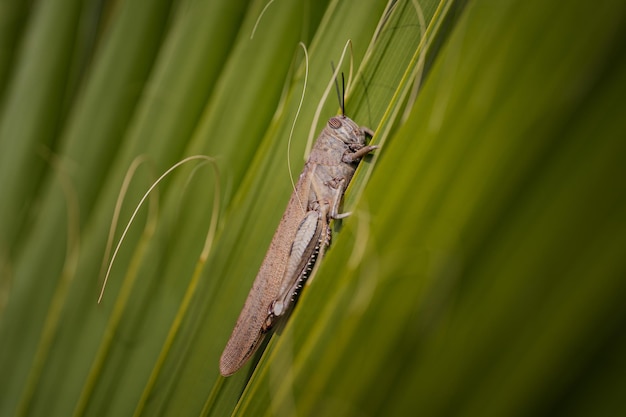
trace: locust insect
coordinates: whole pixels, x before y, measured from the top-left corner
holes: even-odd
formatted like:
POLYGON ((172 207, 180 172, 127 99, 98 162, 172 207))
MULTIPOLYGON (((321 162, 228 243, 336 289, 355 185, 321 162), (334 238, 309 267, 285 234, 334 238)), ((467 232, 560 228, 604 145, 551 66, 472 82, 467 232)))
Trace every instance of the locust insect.
POLYGON ((341 199, 361 159, 378 147, 366 144, 366 137, 373 137, 374 133, 371 129, 359 125, 345 115, 345 94, 340 94, 338 84, 335 80, 342 112, 340 116, 331 117, 317 139, 296 185, 239 317, 220 359, 220 373, 225 376, 231 375, 241 368, 255 352, 264 338, 281 318, 285 317, 293 307, 316 262, 321 259, 331 240, 330 219, 342 219, 351 213, 339 213, 341 199))

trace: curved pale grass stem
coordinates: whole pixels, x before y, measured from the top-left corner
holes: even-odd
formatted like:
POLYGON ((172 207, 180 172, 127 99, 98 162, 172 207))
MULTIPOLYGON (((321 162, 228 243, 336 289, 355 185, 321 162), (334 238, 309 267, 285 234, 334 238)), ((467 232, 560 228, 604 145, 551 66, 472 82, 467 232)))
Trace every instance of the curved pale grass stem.
POLYGON ((260 13, 251 32, 250 39, 253 39, 258 26, 262 18, 266 11, 269 7, 275 0, 270 0, 264 7, 260 13))
MULTIPOLYGON (((297 110, 291 127, 289 136, 288 140, 287 153, 287 159, 288 169, 292 188, 295 192, 295 184, 292 172, 290 158, 290 152, 294 129, 301 110, 307 86, 309 65, 307 48, 301 41, 299 44, 302 48, 304 52, 305 58, 305 72, 304 83, 302 92, 297 110)), ((297 194, 296 194, 301 208, 304 212, 305 207, 297 194)))
MULTIPOLYGON (((98 303, 101 302, 112 267, 115 260, 128 231, 134 220, 139 210, 145 201, 158 184, 174 170, 190 161, 199 160, 203 160, 212 164, 218 175, 217 167, 215 165, 215 159, 205 155, 195 155, 186 158, 175 164, 162 174, 150 187, 143 196, 132 214, 118 241, 108 266, 100 293, 98 299, 98 303)), ((214 200, 214 212, 211 221, 210 227, 201 256, 206 257, 210 249, 217 224, 217 216, 215 210, 219 209, 219 196, 218 194, 214 200)), ((123 189, 120 194, 123 198, 123 194, 127 189, 123 189)), ((112 226, 111 232, 114 233, 116 226, 112 226)), ((120 209, 116 204, 116 211, 120 209)), ((216 179, 217 183, 220 180, 216 179)), ((216 189, 219 193, 219 188, 216 189)), ((129 185, 125 183, 126 187, 129 185)))

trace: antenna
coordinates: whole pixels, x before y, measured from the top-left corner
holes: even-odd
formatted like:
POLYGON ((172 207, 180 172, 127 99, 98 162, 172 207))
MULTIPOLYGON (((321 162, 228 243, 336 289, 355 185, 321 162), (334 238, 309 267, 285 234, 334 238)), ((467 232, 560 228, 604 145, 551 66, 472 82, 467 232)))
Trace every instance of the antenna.
MULTIPOLYGON (((342 88, 340 92, 340 90, 337 78, 335 76, 335 85, 338 99, 342 112, 342 116, 346 117, 345 116, 345 83, 344 74, 342 71, 342 88)), ((331 68, 334 75, 335 69, 335 68, 333 63, 331 60, 331 68)))
POLYGON ((342 71, 342 97, 341 102, 342 116, 346 117, 345 116, 345 81, 344 74, 342 71))

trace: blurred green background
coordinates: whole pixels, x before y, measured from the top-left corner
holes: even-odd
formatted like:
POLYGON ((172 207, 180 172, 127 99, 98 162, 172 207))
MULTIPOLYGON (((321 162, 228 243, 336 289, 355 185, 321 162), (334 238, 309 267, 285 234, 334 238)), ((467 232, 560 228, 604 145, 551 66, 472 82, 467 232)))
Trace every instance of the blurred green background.
POLYGON ((2 1, 0 8, 0 416, 183 416, 212 415, 419 416, 614 415, 624 412, 626 295, 626 129, 622 118, 626 111, 626 4, 616 1, 552 3, 537 0, 259 1, 232 0, 2 1), (291 192, 287 159, 298 176, 311 128, 316 133, 339 108, 332 90, 316 121, 315 111, 331 78, 330 61, 337 63, 348 40, 352 42, 341 68, 350 80, 345 112, 356 121, 377 131, 373 141, 382 147, 361 165, 345 197, 344 208, 354 214, 334 227, 333 244, 289 321, 244 369, 226 380, 218 374, 218 361, 291 192), (215 163, 189 162, 163 181, 140 212, 117 256, 102 303, 96 303, 108 260, 107 241, 124 178, 130 178, 114 234, 117 240, 135 207, 152 182, 172 165, 189 155, 208 155, 215 163), (309 63, 306 93, 289 152, 287 143, 304 84, 305 61, 300 42, 307 46, 309 63))

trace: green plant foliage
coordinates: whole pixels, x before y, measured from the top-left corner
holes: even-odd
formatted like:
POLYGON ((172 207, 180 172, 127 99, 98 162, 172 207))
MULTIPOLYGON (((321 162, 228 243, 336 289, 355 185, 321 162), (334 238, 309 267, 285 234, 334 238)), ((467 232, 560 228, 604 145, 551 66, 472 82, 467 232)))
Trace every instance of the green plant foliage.
POLYGON ((198 416, 615 415, 621 411, 626 380, 623 296, 626 292, 626 216, 626 144, 622 118, 626 93, 626 5, 616 2, 553 4, 541 1, 366 0, 280 1, 251 0, 21 1, 4 1, 0 26, 0 416, 198 416), (292 190, 289 174, 299 175, 311 130, 315 135, 338 108, 334 92, 322 101, 331 77, 331 60, 347 75, 346 114, 374 131, 379 149, 362 163, 345 197, 344 208, 354 214, 334 225, 333 244, 291 316, 243 370, 226 379, 219 375, 218 361, 292 190), (191 155, 206 155, 174 170, 147 199, 119 250, 101 304, 96 302, 112 250, 107 244, 122 185, 129 177, 112 242, 116 243, 135 207, 152 183, 172 165, 191 155), (306 94, 296 117, 306 75, 306 94), (338 62, 349 39, 345 60, 338 62))

